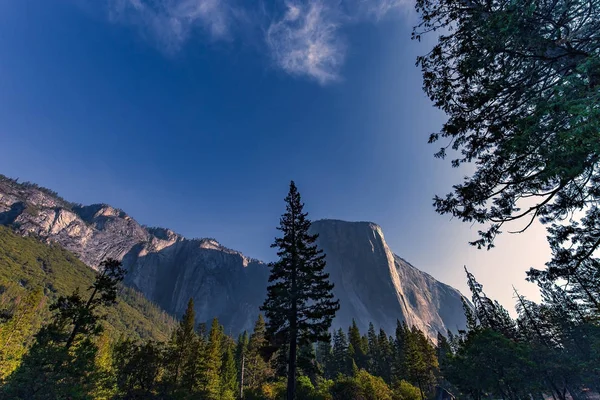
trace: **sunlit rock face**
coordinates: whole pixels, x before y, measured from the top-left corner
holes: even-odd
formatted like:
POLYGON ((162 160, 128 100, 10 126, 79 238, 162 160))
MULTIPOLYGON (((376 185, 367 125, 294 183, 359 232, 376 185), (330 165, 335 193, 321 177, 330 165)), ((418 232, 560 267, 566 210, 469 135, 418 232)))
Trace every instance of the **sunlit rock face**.
POLYGON ((370 321, 390 334, 395 331, 397 320, 406 321, 409 326, 415 325, 433 338, 439 331, 445 334, 448 329, 453 331, 464 328, 466 321, 462 308, 461 294, 455 289, 436 280, 429 275, 417 269, 391 251, 379 226, 370 222, 350 222, 335 220, 321 220, 313 223, 312 230, 320 235, 316 243, 326 252, 327 269, 335 285, 334 292, 340 300, 341 306, 334 324, 338 326, 346 327, 355 319, 361 331, 366 331, 370 321))
POLYGON ((242 253, 223 247, 214 239, 187 239, 167 229, 144 227, 124 212, 105 204, 82 206, 69 203, 50 191, 33 185, 23 185, 0 176, 0 224, 8 225, 21 234, 36 236, 47 242, 55 242, 75 254, 90 267, 95 268, 107 257, 119 259, 128 271, 126 283, 137 288, 147 297, 167 311, 178 316, 182 315, 190 298, 194 298, 197 321, 207 322, 216 317, 224 324, 228 333, 236 334, 244 330, 250 330, 258 316, 260 306, 265 298, 269 268, 262 262, 245 257, 242 253))
MULTIPOLYGON (((266 295, 269 268, 265 263, 246 257, 240 252, 223 247, 214 239, 187 239, 168 229, 144 227, 122 211, 105 204, 82 206, 67 202, 51 191, 29 184, 19 184, 0 175, 0 224, 8 225, 23 235, 33 235, 49 242, 55 242, 72 252, 93 269, 104 259, 110 257, 121 260, 128 271, 126 283, 136 288, 167 311, 177 316, 182 315, 190 298, 194 299, 197 321, 207 322, 216 317, 225 325, 227 333, 234 334, 251 329, 266 295)), ((364 333, 370 321, 392 335, 398 320, 417 326, 433 338, 440 331, 461 329, 466 325, 459 292, 417 269, 393 253, 388 247, 380 227, 374 223, 321 220, 313 223, 312 232, 320 234, 317 243, 326 253, 327 269, 335 286, 334 293, 340 300, 341 306, 332 328, 347 328, 354 318, 364 333)))

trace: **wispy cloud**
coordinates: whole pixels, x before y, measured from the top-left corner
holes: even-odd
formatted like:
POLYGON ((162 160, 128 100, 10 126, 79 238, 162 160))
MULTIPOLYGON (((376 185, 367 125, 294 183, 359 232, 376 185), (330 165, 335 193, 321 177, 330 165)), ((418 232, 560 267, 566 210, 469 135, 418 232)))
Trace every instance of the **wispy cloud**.
POLYGON ((356 6, 359 18, 374 18, 375 20, 379 20, 388 15, 395 13, 406 13, 413 9, 414 4, 414 0, 354 0, 359 4, 356 6))
POLYGON ((298 2, 288 2, 284 16, 279 20, 273 22, 268 28, 266 38, 269 49, 277 66, 292 75, 310 77, 322 84, 328 83, 339 79, 339 70, 344 60, 345 46, 337 33, 339 25, 334 14, 336 11, 331 9, 322 1, 313 0, 303 4, 298 2))
POLYGON ((202 29, 213 39, 221 39, 228 38, 231 34, 232 19, 235 14, 233 9, 227 0, 109 0, 109 16, 112 21, 134 25, 140 29, 142 34, 155 41, 161 49, 167 52, 174 52, 179 50, 184 43, 188 40, 194 29, 202 29))
POLYGON ((348 45, 340 30, 346 25, 366 21, 377 22, 387 15, 411 9, 415 0, 313 0, 275 0, 275 5, 272 9, 264 7, 265 3, 261 0, 107 0, 109 7, 109 17, 111 21, 136 26, 142 35, 155 42, 163 52, 172 53, 179 51, 193 34, 200 32, 213 41, 245 36, 241 27, 250 25, 260 28, 255 30, 265 32, 264 47, 276 67, 293 76, 309 78, 323 85, 340 80, 340 72, 348 45))

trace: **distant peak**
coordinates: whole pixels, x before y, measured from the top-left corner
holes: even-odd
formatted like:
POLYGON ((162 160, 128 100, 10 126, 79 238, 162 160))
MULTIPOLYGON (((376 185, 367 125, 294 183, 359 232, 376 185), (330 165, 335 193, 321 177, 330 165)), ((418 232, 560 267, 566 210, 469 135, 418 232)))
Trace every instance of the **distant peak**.
POLYGON ((107 204, 103 203, 98 203, 84 206, 75 206, 73 209, 81 218, 88 222, 92 221, 94 219, 102 216, 107 217, 114 217, 125 218, 129 216, 122 210, 107 204))

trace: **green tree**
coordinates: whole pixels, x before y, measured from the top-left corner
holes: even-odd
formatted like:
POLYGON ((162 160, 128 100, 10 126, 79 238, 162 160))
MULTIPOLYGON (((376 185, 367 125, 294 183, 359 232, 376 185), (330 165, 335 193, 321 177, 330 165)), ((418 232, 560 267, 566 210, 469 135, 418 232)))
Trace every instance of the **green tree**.
POLYGON ((405 322, 401 323, 398 319, 395 333, 395 337, 393 341, 393 350, 391 368, 392 380, 394 381, 401 380, 406 378, 406 356, 408 340, 409 340, 410 331, 405 322))
POLYGON ((152 399, 157 398, 160 390, 159 385, 159 379, 163 369, 163 346, 155 342, 149 341, 141 345, 129 340, 124 340, 117 344, 113 353, 113 360, 117 389, 117 393, 116 398, 129 399, 152 399))
POLYGON ((329 340, 328 330, 339 306, 332 293, 333 285, 329 281, 329 275, 324 272, 325 264, 325 255, 314 245, 318 235, 308 234, 311 223, 304 211, 298 190, 292 180, 288 195, 285 199, 287 211, 282 215, 278 229, 282 232, 282 237, 276 239, 272 246, 278 248, 278 261, 271 264, 270 284, 267 289, 267 298, 261 309, 265 312, 268 322, 268 334, 275 345, 289 344, 287 399, 294 400, 295 390, 298 344, 313 343, 320 340, 329 340))
MULTIPOLYGON (((179 386, 180 390, 183 394, 191 394, 200 392, 203 387, 204 372, 206 368, 207 358, 208 338, 207 340, 204 324, 199 324, 196 333, 186 336, 181 334, 182 340, 185 336, 186 344, 186 348, 182 355, 181 382, 179 386)), ((187 331, 187 325, 181 324, 186 327, 187 331)))
POLYGON ((438 369, 437 356, 436 350, 424 333, 414 326, 405 336, 404 355, 404 370, 408 381, 416 385, 421 392, 422 399, 425 399, 427 394, 431 393, 436 380, 436 374, 438 369))
POLYGON ((247 354, 245 362, 244 375, 244 381, 245 387, 252 388, 259 388, 270 376, 271 378, 273 372, 269 361, 265 360, 263 352, 268 343, 266 336, 266 325, 262 315, 260 313, 255 324, 253 332, 250 337, 247 354))
POLYGON ((242 360, 245 364, 245 357, 247 356, 249 340, 248 332, 246 330, 241 334, 239 335, 236 344, 235 358, 236 362, 236 366, 237 370, 241 373, 242 365, 242 360))
POLYGON ((327 379, 331 379, 335 377, 334 367, 333 360, 333 355, 331 341, 320 341, 317 343, 316 354, 316 359, 319 364, 325 378, 327 379))
MULTIPOLYGON (((173 333, 170 343, 169 366, 168 368, 169 380, 173 390, 176 390, 180 388, 186 367, 186 363, 193 362, 192 355, 196 340, 196 333, 194 332, 195 322, 195 318, 194 303, 191 297, 188 302, 186 310, 177 328, 173 333)), ((188 384, 185 390, 190 390, 191 386, 188 384)))
POLYGON ((315 346, 311 343, 307 343, 299 347, 298 354, 298 362, 297 362, 299 373, 302 376, 308 377, 314 385, 318 381, 316 380, 324 374, 320 366, 317 362, 316 351, 315 346))
POLYGON ((354 377, 342 377, 335 382, 331 389, 333 400, 392 400, 393 392, 387 385, 382 378, 373 376, 364 370, 359 370, 354 377))
MULTIPOLYGON (((440 132, 431 135, 430 143, 444 138, 458 155, 452 162, 453 167, 474 162, 474 172, 445 197, 435 197, 434 204, 439 213, 450 214, 465 222, 485 224, 475 245, 490 248, 505 224, 515 221, 523 222, 515 230, 521 233, 537 219, 550 226, 547 235, 553 256, 545 271, 531 270, 531 280, 562 281, 590 312, 600 313, 600 292, 596 283, 599 276, 596 251, 600 246, 600 167, 600 49, 600 3, 596 0, 524 0, 520 1, 480 0, 465 2, 450 0, 417 0, 416 6, 422 21, 414 30, 413 37, 419 40, 425 32, 443 31, 432 50, 416 60, 423 73, 425 91, 436 105, 449 116, 440 132)), ((446 153, 444 148, 437 155, 443 158, 446 153)))
POLYGON ((380 356, 376 359, 377 367, 375 375, 380 376, 389 384, 392 379, 392 365, 394 357, 393 343, 388 337, 383 328, 380 328, 378 340, 379 352, 380 356))
POLYGON ((234 344, 227 340, 226 339, 225 350, 222 357, 221 372, 222 389, 221 392, 221 400, 230 397, 235 398, 235 395, 238 391, 238 385, 236 364, 233 350, 234 344))
POLYGON ((383 377, 380 373, 378 364, 378 360, 382 357, 381 352, 379 345, 379 338, 375 330, 373 323, 370 322, 367 335, 368 340, 367 365, 367 371, 374 375, 383 377))
POLYGON ((345 375, 349 375, 351 372, 351 361, 348 356, 348 343, 347 338, 343 330, 340 328, 338 331, 334 332, 333 341, 332 364, 333 365, 332 372, 335 375, 340 374, 345 375))
MULTIPOLYGON (((41 322, 41 308, 43 307, 45 299, 41 290, 35 290, 23 296, 20 292, 11 303, 11 310, 3 310, 4 322, 0 324, 0 383, 16 369, 31 343, 37 330, 41 322)), ((2 295, 8 297, 6 293, 2 295)), ((8 291, 7 287, 4 291, 8 291)))
POLYGON ((86 301, 77 290, 68 296, 60 296, 50 308, 54 313, 51 322, 40 330, 35 337, 35 342, 18 367, 9 377, 7 383, 2 389, 5 398, 24 399, 54 399, 58 398, 89 399, 97 388, 100 378, 95 362, 98 347, 93 343, 93 338, 101 333, 99 308, 116 305, 117 286, 124 276, 124 271, 119 261, 108 259, 101 263, 95 280, 90 289, 90 294, 86 301))
POLYGON ((406 381, 400 380, 395 383, 393 389, 393 400, 420 400, 422 395, 420 390, 406 381))
POLYGON ((204 365, 202 380, 202 390, 204 397, 208 400, 219 400, 221 393, 221 380, 220 376, 222 361, 222 327, 216 318, 214 318, 211 325, 206 353, 206 362, 204 365))
POLYGON ((349 348, 349 356, 356 364, 359 369, 366 369, 367 365, 367 350, 364 341, 363 341, 358 327, 355 320, 353 318, 352 324, 349 328, 348 332, 349 348))
POLYGON ((490 329, 479 329, 467 333, 465 338, 461 342, 455 356, 451 357, 445 370, 446 378, 465 395, 475 399, 481 399, 490 395, 507 399, 519 399, 529 397, 529 393, 539 393, 539 388, 537 380, 540 375, 535 366, 529 359, 529 350, 526 345, 517 343, 490 329))

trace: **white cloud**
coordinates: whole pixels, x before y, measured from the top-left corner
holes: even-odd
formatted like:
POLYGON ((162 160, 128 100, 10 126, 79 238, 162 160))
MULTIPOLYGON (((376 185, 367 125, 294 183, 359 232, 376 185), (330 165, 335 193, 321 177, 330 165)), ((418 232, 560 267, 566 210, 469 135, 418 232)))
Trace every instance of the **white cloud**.
POLYGON ((377 21, 385 16, 394 13, 405 13, 411 11, 414 6, 414 0, 358 0, 360 3, 359 12, 368 18, 374 17, 377 21))
POLYGON ((338 34, 339 24, 335 15, 336 10, 332 10, 325 2, 312 0, 306 3, 288 2, 286 11, 282 18, 271 23, 266 34, 267 45, 277 66, 292 75, 310 77, 322 84, 328 83, 339 79, 339 71, 344 59, 345 47, 338 34))
POLYGON ((179 50, 183 44, 187 41, 195 28, 201 28, 207 32, 212 39, 221 39, 229 37, 232 20, 234 14, 230 5, 226 0, 109 0, 109 16, 112 21, 134 25, 139 27, 143 35, 147 36, 156 41, 160 48, 168 52, 173 52, 179 50))
POLYGON ((312 79, 323 85, 340 79, 340 70, 344 62, 346 43, 340 29, 346 25, 366 21, 377 22, 385 16, 410 10, 415 0, 273 0, 274 7, 266 7, 263 0, 107 0, 110 21, 136 26, 142 35, 155 43, 163 52, 172 53, 179 51, 195 32, 202 32, 212 40, 233 39, 236 35, 249 42, 248 32, 265 31, 265 48, 276 66, 290 75, 312 79), (281 5, 285 6, 279 15, 274 12, 281 5))

